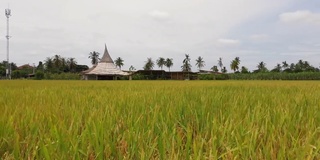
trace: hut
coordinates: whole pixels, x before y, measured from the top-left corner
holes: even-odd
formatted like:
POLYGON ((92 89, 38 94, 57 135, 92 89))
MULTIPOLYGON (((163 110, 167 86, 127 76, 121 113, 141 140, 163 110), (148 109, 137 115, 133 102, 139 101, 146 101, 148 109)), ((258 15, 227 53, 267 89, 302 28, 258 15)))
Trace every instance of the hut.
POLYGON ((121 71, 120 69, 116 67, 107 49, 107 47, 105 44, 105 50, 103 56, 99 62, 99 63, 95 65, 87 70, 82 72, 82 79, 87 80, 115 80, 122 76, 129 76, 129 73, 121 71))

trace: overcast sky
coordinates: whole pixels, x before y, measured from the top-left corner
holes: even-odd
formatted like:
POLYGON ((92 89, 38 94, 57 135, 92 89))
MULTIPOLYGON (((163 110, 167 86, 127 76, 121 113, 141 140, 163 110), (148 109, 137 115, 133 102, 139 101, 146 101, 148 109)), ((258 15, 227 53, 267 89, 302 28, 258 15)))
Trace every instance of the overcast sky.
POLYGON ((224 64, 230 72, 230 61, 236 57, 240 57, 240 66, 245 66, 252 70, 256 69, 258 62, 264 61, 271 70, 276 64, 286 60, 289 63, 295 63, 300 59, 306 60, 316 67, 320 67, 320 0, 315 0, 0 0, 0 7, 3 11, 0 19, 0 60, 6 60, 6 19, 4 11, 9 5, 12 11, 10 19, 10 60, 18 65, 38 63, 47 57, 51 57, 56 54, 66 57, 74 57, 79 64, 85 64, 91 67, 89 53, 97 50, 102 56, 105 42, 113 60, 120 56, 124 61, 123 69, 127 69, 132 65, 137 69, 141 69, 149 56, 155 61, 158 57, 173 58, 173 70, 180 70, 185 53, 190 55, 192 64, 192 70, 196 71, 195 61, 198 56, 203 56, 206 65, 204 69, 210 69, 213 65, 217 65, 218 58, 222 57, 224 64))

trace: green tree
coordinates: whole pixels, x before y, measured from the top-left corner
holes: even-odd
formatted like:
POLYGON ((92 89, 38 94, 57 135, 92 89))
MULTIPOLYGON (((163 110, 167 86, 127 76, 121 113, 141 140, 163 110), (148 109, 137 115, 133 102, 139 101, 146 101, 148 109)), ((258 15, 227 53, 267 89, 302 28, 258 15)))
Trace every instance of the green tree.
POLYGON ((49 57, 47 57, 45 61, 45 70, 48 72, 52 72, 52 71, 54 67, 54 65, 52 59, 49 57))
POLYGON ((203 57, 199 56, 197 60, 196 58, 196 65, 198 68, 200 72, 201 68, 205 66, 205 61, 204 63, 203 57))
POLYGON ((217 73, 219 71, 217 66, 214 66, 210 69, 214 72, 217 73))
POLYGON ((226 67, 223 67, 222 72, 223 73, 227 73, 227 71, 226 67))
POLYGON ((118 68, 119 66, 119 68, 121 71, 121 67, 125 64, 123 62, 125 61, 120 57, 119 57, 115 60, 115 64, 118 68))
POLYGON ((271 72, 281 72, 282 67, 281 64, 278 63, 274 68, 274 69, 271 70, 271 72))
POLYGON ((77 63, 75 59, 76 58, 68 58, 67 62, 68 70, 71 72, 76 72, 77 64, 77 63))
POLYGON ((241 68, 241 73, 249 73, 249 71, 247 67, 243 66, 241 68))
POLYGON ((89 57, 87 57, 91 59, 91 61, 92 65, 96 65, 99 61, 100 60, 99 55, 101 54, 95 51, 94 51, 89 53, 89 57))
POLYGON ((283 60, 282 65, 283 70, 286 70, 289 66, 287 62, 285 60, 284 62, 283 60))
POLYGON ((147 58, 147 60, 143 68, 145 70, 152 70, 154 66, 154 60, 153 62, 152 58, 147 58))
POLYGON ((231 61, 230 68, 235 72, 239 70, 240 59, 241 58, 237 57, 235 59, 231 61))
POLYGON ((173 59, 171 58, 167 58, 165 62, 165 65, 168 69, 170 73, 170 69, 173 65, 173 59))
POLYGON ((185 59, 183 61, 183 65, 181 66, 182 70, 182 71, 189 72, 191 71, 191 67, 192 67, 190 63, 190 59, 191 60, 188 54, 185 54, 185 59))
POLYGON ((161 68, 162 71, 163 67, 166 63, 166 62, 165 58, 161 57, 159 57, 156 62, 159 68, 161 68))
POLYGON ((268 72, 268 69, 266 67, 266 63, 265 63, 262 61, 258 63, 257 67, 258 69, 254 71, 255 73, 260 72, 268 72))

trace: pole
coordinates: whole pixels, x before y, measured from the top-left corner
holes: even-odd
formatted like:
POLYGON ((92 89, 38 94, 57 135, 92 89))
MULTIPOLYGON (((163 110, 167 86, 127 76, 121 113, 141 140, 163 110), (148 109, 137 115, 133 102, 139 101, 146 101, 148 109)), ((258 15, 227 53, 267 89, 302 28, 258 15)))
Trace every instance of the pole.
POLYGON ((7 18, 7 36, 6 34, 7 42, 7 64, 6 75, 7 79, 11 79, 11 65, 9 59, 9 38, 10 40, 9 31, 9 18, 11 15, 11 10, 9 9, 5 9, 5 14, 7 18))

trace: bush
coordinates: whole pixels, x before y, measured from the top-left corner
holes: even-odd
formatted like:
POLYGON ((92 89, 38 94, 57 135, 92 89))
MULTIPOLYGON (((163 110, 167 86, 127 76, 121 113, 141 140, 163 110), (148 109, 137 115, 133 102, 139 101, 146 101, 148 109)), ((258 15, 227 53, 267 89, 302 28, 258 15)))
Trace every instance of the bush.
POLYGON ((44 73, 41 71, 37 71, 35 75, 35 79, 38 80, 44 79, 44 73))

